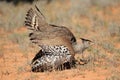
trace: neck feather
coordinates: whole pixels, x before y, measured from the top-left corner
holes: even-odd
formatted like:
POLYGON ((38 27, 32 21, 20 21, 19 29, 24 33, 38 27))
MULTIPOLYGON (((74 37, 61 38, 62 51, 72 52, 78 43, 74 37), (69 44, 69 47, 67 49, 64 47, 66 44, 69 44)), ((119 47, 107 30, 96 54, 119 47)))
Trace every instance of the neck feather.
POLYGON ((82 53, 84 50, 84 44, 80 43, 82 44, 75 43, 77 44, 73 44, 73 48, 76 54, 77 53, 82 53))

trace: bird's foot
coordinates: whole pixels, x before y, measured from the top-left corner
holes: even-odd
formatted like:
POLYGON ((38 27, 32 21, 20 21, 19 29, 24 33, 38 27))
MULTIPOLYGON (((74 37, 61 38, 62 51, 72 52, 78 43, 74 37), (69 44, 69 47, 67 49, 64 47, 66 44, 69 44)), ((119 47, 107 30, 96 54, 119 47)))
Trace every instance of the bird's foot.
POLYGON ((80 60, 79 64, 82 65, 86 64, 91 60, 87 59, 80 59, 80 60))

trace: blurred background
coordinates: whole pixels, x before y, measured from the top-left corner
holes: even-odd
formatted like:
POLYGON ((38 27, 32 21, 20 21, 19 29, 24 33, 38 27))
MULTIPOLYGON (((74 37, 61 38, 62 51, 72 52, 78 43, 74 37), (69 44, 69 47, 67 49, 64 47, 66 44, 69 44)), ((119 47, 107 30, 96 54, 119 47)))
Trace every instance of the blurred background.
MULTIPOLYGON (((14 64, 18 66, 17 67, 16 69, 19 73, 19 71, 24 70, 23 64, 19 65, 19 59, 17 63, 16 61, 19 57, 20 58, 24 61, 22 62, 27 62, 29 63, 33 57, 39 50, 38 46, 32 44, 29 40, 28 35, 28 31, 24 25, 25 16, 27 11, 32 7, 33 8, 36 4, 38 7, 44 15, 46 19, 47 22, 53 24, 58 25, 62 25, 68 27, 74 34, 77 38, 83 37, 92 40, 96 43, 96 46, 90 48, 86 53, 90 53, 91 60, 92 62, 85 68, 92 68, 88 66, 94 65, 95 66, 104 67, 104 69, 111 69, 110 72, 112 76, 108 77, 104 77, 108 80, 112 80, 113 77, 117 78, 113 80, 118 80, 120 79, 119 77, 118 77, 120 73, 119 74, 120 62, 120 0, 0 0, 0 58, 1 63, 4 63, 5 65, 0 65, 4 69, 6 64, 11 64, 15 60, 14 64), (10 55, 14 57, 11 59, 10 55), (111 72, 116 71, 113 73, 111 72)), ((10 69, 12 73, 14 65, 10 67, 9 71, 7 71, 8 67, 6 65, 6 71, 10 72, 10 69)), ((3 70, 1 74, 3 75, 4 72, 3 70)))

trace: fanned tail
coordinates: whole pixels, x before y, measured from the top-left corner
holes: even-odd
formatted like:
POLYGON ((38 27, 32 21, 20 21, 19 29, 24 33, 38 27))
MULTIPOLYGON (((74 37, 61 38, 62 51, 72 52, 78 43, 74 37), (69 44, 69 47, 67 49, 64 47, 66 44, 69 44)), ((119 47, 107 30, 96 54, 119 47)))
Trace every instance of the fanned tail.
POLYGON ((28 29, 38 31, 39 30, 40 31, 43 27, 44 29, 43 25, 44 26, 48 23, 46 23, 44 15, 42 14, 36 5, 35 4, 35 9, 30 8, 27 13, 25 19, 25 27, 26 25, 28 29))

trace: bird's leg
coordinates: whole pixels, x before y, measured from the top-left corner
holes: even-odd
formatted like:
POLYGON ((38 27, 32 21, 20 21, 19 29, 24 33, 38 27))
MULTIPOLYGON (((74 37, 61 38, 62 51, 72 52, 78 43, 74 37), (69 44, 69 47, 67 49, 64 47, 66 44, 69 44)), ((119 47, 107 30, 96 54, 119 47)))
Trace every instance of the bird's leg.
POLYGON ((55 64, 54 64, 52 68, 53 72, 55 72, 57 68, 55 64))
POLYGON ((81 61, 84 61, 84 56, 82 51, 82 57, 81 61))
POLYGON ((55 72, 55 66, 53 66, 52 69, 53 72, 55 72))
POLYGON ((90 60, 85 59, 85 57, 84 56, 82 52, 82 59, 80 59, 81 62, 79 63, 83 65, 88 63, 90 60))
POLYGON ((61 70, 64 70, 64 64, 60 65, 62 66, 61 70))
POLYGON ((86 63, 86 61, 84 57, 83 52, 82 53, 82 58, 79 60, 81 61, 80 64, 87 64, 86 63), (82 62, 83 63, 81 63, 81 62, 82 62))

